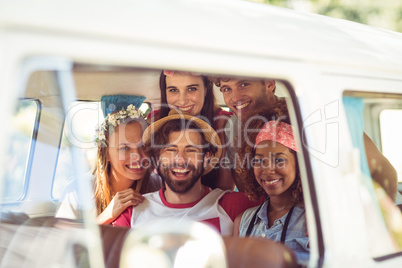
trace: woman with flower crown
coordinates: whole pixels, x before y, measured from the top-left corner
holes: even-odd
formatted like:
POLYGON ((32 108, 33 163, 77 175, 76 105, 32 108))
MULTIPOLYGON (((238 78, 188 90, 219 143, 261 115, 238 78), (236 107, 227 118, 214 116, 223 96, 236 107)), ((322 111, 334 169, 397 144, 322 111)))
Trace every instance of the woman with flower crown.
MULTIPOLYGON (((159 176, 155 174, 151 175, 149 168, 150 165, 149 160, 144 153, 141 141, 143 131, 147 128, 147 123, 140 111, 139 112, 131 103, 128 107, 110 114, 105 118, 103 123, 98 127, 95 139, 97 147, 97 160, 93 174, 94 195, 97 212, 97 220, 99 224, 109 224, 129 206, 136 206, 144 200, 142 194, 158 190, 162 187, 163 184, 159 176)), ((63 202, 56 217, 74 218, 78 218, 78 212, 74 205, 78 202, 70 194, 63 202)))
MULTIPOLYGON (((148 120, 152 122, 167 116, 171 108, 173 108, 185 113, 201 118, 212 126, 217 132, 223 144, 225 144, 225 135, 223 129, 227 121, 234 113, 222 110, 215 102, 215 98, 213 92, 213 85, 207 76, 196 73, 177 71, 165 70, 161 72, 159 83, 161 95, 161 109, 153 111, 148 115, 148 120)), ((231 177, 225 176, 224 169, 217 168, 202 178, 202 183, 212 188, 230 189, 234 190, 234 183, 231 177)))

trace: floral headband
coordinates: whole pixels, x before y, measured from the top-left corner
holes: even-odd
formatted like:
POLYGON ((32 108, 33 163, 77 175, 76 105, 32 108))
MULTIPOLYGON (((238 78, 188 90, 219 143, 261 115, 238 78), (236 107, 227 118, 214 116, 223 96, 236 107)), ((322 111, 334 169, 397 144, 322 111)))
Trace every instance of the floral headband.
POLYGON ((274 141, 279 143, 293 150, 298 152, 299 150, 296 145, 296 143, 293 134, 293 130, 292 126, 286 123, 278 121, 270 121, 265 123, 259 132, 256 138, 256 143, 255 141, 254 150, 258 144, 263 141, 268 140, 274 141))
POLYGON ((141 119, 145 120, 145 118, 141 111, 135 108, 134 104, 129 104, 126 109, 122 108, 118 113, 108 114, 104 120, 103 123, 96 127, 95 132, 96 130, 96 134, 94 140, 96 145, 102 145, 107 148, 106 139, 106 131, 109 131, 110 136, 114 131, 116 126, 120 124, 125 124, 131 119, 141 118, 141 119))

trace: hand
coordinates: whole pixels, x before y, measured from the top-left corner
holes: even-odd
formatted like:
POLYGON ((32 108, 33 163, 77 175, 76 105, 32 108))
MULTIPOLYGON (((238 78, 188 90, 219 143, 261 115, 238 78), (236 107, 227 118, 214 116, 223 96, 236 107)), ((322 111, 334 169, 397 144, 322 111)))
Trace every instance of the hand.
POLYGON ((138 192, 130 188, 125 190, 116 193, 116 194, 107 208, 107 210, 110 206, 112 209, 112 214, 111 214, 113 218, 117 218, 128 206, 133 205, 131 206, 136 206, 144 201, 144 197, 138 192))
POLYGON ((144 201, 145 198, 138 192, 130 188, 119 192, 118 191, 110 203, 107 207, 98 217, 98 223, 103 224, 109 224, 121 214, 127 207, 132 206, 137 206, 144 201))

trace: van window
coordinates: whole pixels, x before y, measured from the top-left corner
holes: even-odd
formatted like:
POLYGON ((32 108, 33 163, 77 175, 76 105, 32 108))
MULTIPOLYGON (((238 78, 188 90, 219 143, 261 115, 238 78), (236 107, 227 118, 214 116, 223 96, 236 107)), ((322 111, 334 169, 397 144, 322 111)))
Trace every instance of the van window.
MULTIPOLYGON (((82 150, 88 162, 89 170, 86 171, 90 177, 95 167, 97 150, 94 143, 95 127, 102 123, 104 118, 101 107, 101 102, 80 101, 76 101, 69 107, 69 114, 64 124, 63 134, 61 139, 60 148, 52 191, 52 197, 55 201, 59 201, 63 193, 63 190, 71 180, 73 175, 73 164, 71 161, 72 157, 70 151, 71 145, 82 150)), ((144 102, 139 109, 145 114, 149 113, 150 109, 150 103, 144 102)))
MULTIPOLYGON (((102 120, 102 114, 99 102, 74 102, 68 111, 70 115, 64 123, 63 134, 61 139, 60 148, 52 191, 52 198, 55 200, 59 200, 68 182, 72 179, 74 172, 70 148, 73 146, 83 151, 88 161, 89 166, 92 170, 91 164, 95 163, 96 153, 96 148, 92 141, 93 139, 95 126, 102 120)), ((87 174, 91 172, 91 170, 86 170, 87 174)))
POLYGON ((400 119, 402 118, 402 108, 400 109, 385 109, 380 112, 380 123, 381 139, 382 151, 398 172, 398 179, 399 183, 402 183, 402 140, 399 135, 402 133, 402 127, 400 123, 400 119))
MULTIPOLYGON (((267 188, 262 189, 255 177, 256 172, 261 172, 261 169, 256 170, 257 165, 262 168, 272 164, 274 157, 267 161, 266 155, 275 155, 275 160, 279 164, 280 157, 276 158, 277 152, 265 151, 257 156, 253 154, 257 135, 260 131, 261 127, 269 125, 279 126, 279 122, 285 124, 292 124, 294 139, 298 149, 294 149, 295 153, 294 179, 296 186, 292 193, 298 208, 303 207, 302 211, 309 209, 312 216, 316 211, 317 202, 311 204, 311 196, 315 196, 314 183, 307 152, 307 147, 301 146, 302 142, 300 133, 303 132, 303 121, 299 120, 300 114, 297 97, 287 81, 267 79, 261 79, 245 77, 215 77, 211 75, 217 89, 215 94, 227 101, 233 110, 237 110, 237 114, 233 115, 228 121, 225 128, 226 136, 225 145, 226 153, 223 157, 225 163, 239 174, 247 185, 241 185, 244 189, 237 189, 241 191, 247 191, 252 195, 266 198, 267 188), (238 92, 245 94, 249 98, 245 98, 240 106, 232 100, 237 97, 238 92), (271 88, 275 93, 267 97, 265 90, 261 91, 261 84, 264 89, 271 88), (235 158, 235 164, 230 160, 235 158)), ((315 262, 310 256, 322 256, 323 250, 319 222, 315 227, 316 235, 314 241, 311 241, 308 253, 300 249, 291 248, 296 252, 299 264, 304 265, 315 262), (310 254, 313 250, 315 254, 310 254)), ((307 228, 301 223, 298 235, 298 239, 306 241, 307 228)), ((251 235, 265 237, 266 233, 254 230, 251 235)), ((240 229, 240 236, 245 235, 245 231, 240 229)), ((283 138, 279 130, 277 139, 283 138)), ((271 149, 277 145, 276 144, 265 147, 271 149)), ((273 134, 276 130, 270 129, 268 133, 273 134)), ((318 223, 313 221, 307 224, 313 224, 318 223)), ((303 219, 302 215, 299 219, 303 219)))
POLYGON ((394 111, 390 113, 384 111, 384 107, 397 105, 402 103, 402 98, 395 98, 395 95, 369 93, 355 92, 346 92, 343 98, 344 105, 353 145, 353 147, 359 151, 360 159, 361 178, 360 182, 362 186, 361 198, 366 207, 365 218, 368 226, 365 226, 369 240, 371 256, 377 260, 383 260, 388 255, 394 254, 402 251, 402 233, 399 227, 402 223, 402 216, 398 207, 394 205, 395 199, 398 199, 396 186, 397 176, 394 169, 389 165, 389 160, 395 169, 402 163, 398 158, 392 156, 392 145, 396 151, 398 147, 398 134, 399 133, 397 123, 399 114, 394 111), (363 138, 363 131, 368 138, 363 138), (371 196, 373 202, 371 202, 368 196, 371 196), (388 142, 394 142, 391 146, 388 142), (376 146, 379 150, 373 150, 376 146))
POLYGON ((29 175, 31 161, 28 161, 35 145, 34 133, 35 125, 37 120, 39 103, 34 100, 20 100, 17 105, 12 122, 13 125, 11 129, 13 130, 7 158, 8 162, 5 172, 5 188, 3 188, 2 203, 6 203, 15 202, 23 198, 26 187, 27 179, 29 175))
MULTIPOLYGON (((95 164, 96 156, 96 150, 93 140, 95 132, 95 126, 103 121, 102 107, 98 101, 89 101, 77 101, 68 108, 67 118, 63 125, 63 129, 52 191, 52 199, 63 206, 65 200, 69 201, 65 194, 74 176, 73 170, 74 164, 69 160, 74 159, 71 152, 74 147, 85 153, 85 159, 88 163, 85 178, 92 179, 91 174, 95 164)), ((155 70, 115 67, 111 66, 99 68, 95 66, 86 65, 81 66, 77 64, 74 69, 74 77, 77 93, 77 99, 87 100, 91 98, 99 100, 102 95, 113 95, 113 89, 118 89, 119 94, 128 94, 147 95, 147 101, 153 104, 155 109, 160 109, 160 95, 158 82, 161 71, 155 70), (126 76, 127 80, 121 79, 126 76), (122 83, 128 81, 130 83, 122 83)), ((319 224, 318 206, 317 202, 312 202, 312 195, 316 199, 313 176, 308 153, 304 151, 296 154, 300 169, 301 184, 297 184, 297 197, 300 205, 303 194, 306 205, 306 210, 310 210, 310 219, 314 220, 308 224, 316 224, 315 228, 310 228, 313 239, 309 245, 316 259, 324 256, 323 238, 319 224), (303 184, 303 188, 299 185, 303 184)), ((295 135, 296 140, 301 141, 300 134, 302 131, 303 123, 301 119, 298 101, 295 93, 287 81, 276 80, 276 87, 275 95, 285 99, 277 102, 283 104, 281 108, 287 106, 289 110, 290 118, 287 118, 297 131, 295 135)), ((256 88, 258 93, 257 98, 260 102, 256 102, 256 108, 268 108, 263 105, 265 91, 263 78, 238 77, 230 76, 235 80, 239 80, 235 86, 241 88, 247 87, 256 88)), ((216 84, 213 88, 216 99, 216 104, 228 111, 229 107, 225 105, 223 94, 216 84)), ((234 164, 239 157, 234 147, 229 157, 223 156, 224 160, 219 166, 226 166, 234 164)), ((231 113, 219 111, 217 117, 225 120, 217 134, 225 134, 225 126, 231 113)), ((239 121, 233 116, 233 131, 227 130, 235 135, 235 124, 240 125, 239 121)), ((233 136, 231 140, 225 140, 226 149, 230 142, 242 141, 233 136)), ((309 263, 309 256, 303 253, 304 259, 300 260, 304 264, 309 263)), ((247 109, 248 103, 243 105, 243 113, 256 110, 247 109)), ((252 169, 252 161, 241 163, 247 165, 247 169, 252 169)), ((145 102, 145 108, 139 108, 144 111, 149 111, 150 105, 145 102)), ((217 77, 210 74, 206 74, 212 79, 217 77)), ((274 120, 272 116, 265 121, 274 120)), ((229 87, 223 92, 230 92, 229 87)), ((311 261, 319 263, 315 258, 311 261)), ((273 82, 271 90, 275 89, 273 82)), ((231 109, 238 109, 233 105, 231 109)), ((302 223, 304 229, 306 221, 302 223)), ((302 239, 308 237, 303 234, 302 239)), ((211 174, 220 170, 214 170, 211 174)))

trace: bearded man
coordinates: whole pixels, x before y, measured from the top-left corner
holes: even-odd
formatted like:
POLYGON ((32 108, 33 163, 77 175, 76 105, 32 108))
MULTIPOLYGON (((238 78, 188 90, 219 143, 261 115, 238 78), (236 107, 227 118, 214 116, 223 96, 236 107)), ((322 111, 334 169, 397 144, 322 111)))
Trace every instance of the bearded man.
POLYGON ((114 222, 113 226, 127 226, 136 227, 157 220, 166 220, 179 222, 184 219, 202 222, 211 226, 223 235, 233 235, 233 222, 236 216, 251 207, 256 206, 259 202, 251 202, 245 194, 238 192, 224 191, 218 188, 213 190, 202 184, 200 177, 211 171, 219 161, 222 149, 219 137, 213 128, 201 119, 172 110, 169 115, 151 124, 143 134, 143 141, 146 151, 151 158, 155 160, 157 172, 165 182, 165 187, 159 191, 144 195, 145 200, 136 207, 128 207, 114 222))

